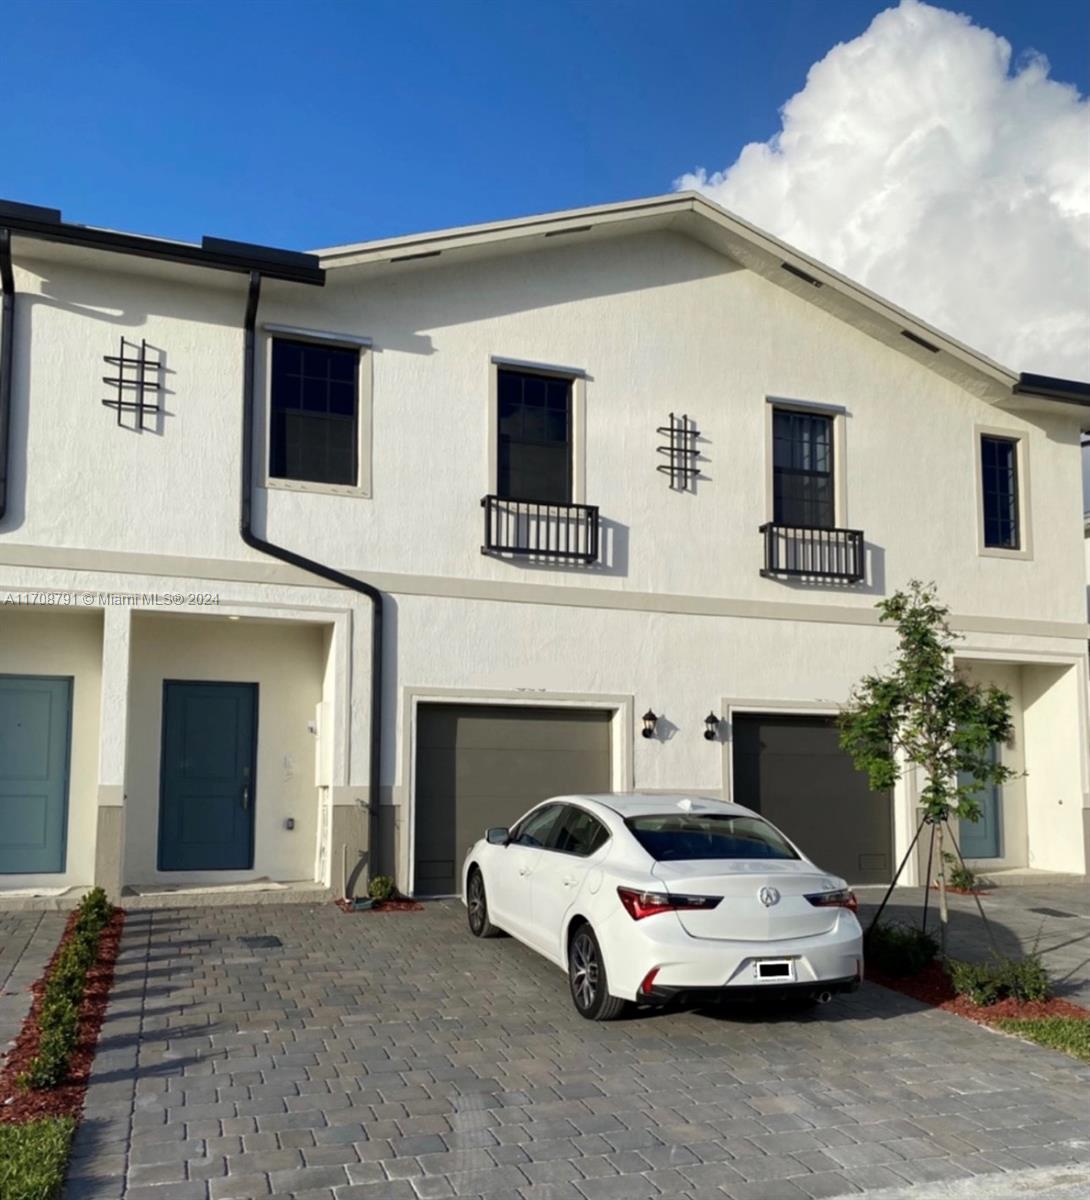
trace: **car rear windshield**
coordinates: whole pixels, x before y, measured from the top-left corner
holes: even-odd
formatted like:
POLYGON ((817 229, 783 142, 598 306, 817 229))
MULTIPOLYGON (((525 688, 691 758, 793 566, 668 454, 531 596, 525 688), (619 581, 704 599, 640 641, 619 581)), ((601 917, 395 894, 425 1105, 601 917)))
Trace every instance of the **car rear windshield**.
POLYGON ((643 848, 657 861, 744 859, 798 859, 798 855, 778 831, 766 822, 756 817, 693 813, 689 814, 669 813, 628 818, 626 824, 643 848))

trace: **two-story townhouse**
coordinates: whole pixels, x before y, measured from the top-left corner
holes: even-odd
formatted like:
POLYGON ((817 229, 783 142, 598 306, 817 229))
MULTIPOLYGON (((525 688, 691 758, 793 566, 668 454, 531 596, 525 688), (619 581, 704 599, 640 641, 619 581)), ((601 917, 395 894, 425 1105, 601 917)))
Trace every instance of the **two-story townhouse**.
POLYGON ((823 863, 856 883, 888 881, 916 831, 915 780, 875 796, 838 747, 833 718, 857 679, 892 656, 894 635, 876 621, 875 602, 912 578, 935 581, 954 615, 962 668, 1013 693, 1016 736, 996 752, 1023 774, 984 801, 985 820, 961 832, 967 854, 986 868, 1087 871, 1087 617, 1079 541, 1080 437, 1090 403, 1088 385, 1011 372, 692 193, 298 254, 208 239, 198 246, 69 225, 53 210, 0 205, 0 270, 4 290, 0 431, 0 890, 39 894, 99 882, 116 891, 306 884, 339 890, 368 870, 388 870, 409 894, 451 894, 465 847, 488 825, 506 824, 538 798, 575 790, 688 790, 728 797, 766 812, 823 863))

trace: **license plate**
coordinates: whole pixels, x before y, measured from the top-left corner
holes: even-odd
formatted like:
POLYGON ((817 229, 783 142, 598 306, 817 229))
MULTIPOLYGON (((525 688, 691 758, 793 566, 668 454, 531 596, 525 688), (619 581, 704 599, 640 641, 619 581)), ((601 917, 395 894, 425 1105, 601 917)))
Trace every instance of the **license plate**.
POLYGON ((754 978, 759 982, 795 982, 795 962, 791 959, 771 959, 769 960, 756 960, 753 965, 754 978))

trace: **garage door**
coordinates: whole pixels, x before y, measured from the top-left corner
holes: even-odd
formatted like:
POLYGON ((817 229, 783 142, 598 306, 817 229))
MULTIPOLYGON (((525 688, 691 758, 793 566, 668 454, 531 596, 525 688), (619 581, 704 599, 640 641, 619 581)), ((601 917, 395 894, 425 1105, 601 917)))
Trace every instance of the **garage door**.
POLYGON ((890 796, 870 791, 865 774, 856 771, 849 756, 839 746, 837 729, 831 718, 739 714, 732 719, 734 780, 733 799, 760 812, 789 835, 814 862, 854 884, 886 884, 892 876, 892 833, 890 796))
POLYGON ((459 870, 467 849, 491 826, 509 826, 531 806, 553 795, 611 790, 610 712, 599 710, 466 705, 420 705, 417 714, 417 754, 415 784, 415 894, 420 895, 448 895, 459 891, 459 870))

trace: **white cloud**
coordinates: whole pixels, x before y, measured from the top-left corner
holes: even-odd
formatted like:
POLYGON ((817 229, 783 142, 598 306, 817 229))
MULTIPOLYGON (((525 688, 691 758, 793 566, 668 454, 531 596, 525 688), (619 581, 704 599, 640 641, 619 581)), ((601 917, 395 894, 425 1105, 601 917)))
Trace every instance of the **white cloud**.
POLYGON ((1090 107, 1074 88, 1050 79, 1047 59, 1033 54, 1011 67, 1011 44, 967 17, 911 0, 880 13, 862 35, 833 49, 810 69, 805 86, 782 109, 782 130, 768 142, 747 144, 731 167, 709 175, 703 168, 678 178, 675 187, 699 189, 726 207, 1014 369, 1090 380, 1090 107))

